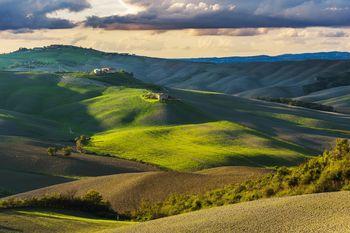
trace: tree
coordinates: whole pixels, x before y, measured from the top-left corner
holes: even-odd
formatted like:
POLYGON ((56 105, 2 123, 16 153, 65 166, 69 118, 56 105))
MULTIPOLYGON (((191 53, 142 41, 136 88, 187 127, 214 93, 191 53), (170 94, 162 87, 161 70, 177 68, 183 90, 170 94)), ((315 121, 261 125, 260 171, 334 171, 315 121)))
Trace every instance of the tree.
POLYGON ((94 190, 91 190, 89 191, 83 196, 82 197, 83 200, 88 202, 91 203, 98 204, 102 202, 103 200, 103 199, 102 195, 98 192, 94 190))
POLYGON ((57 154, 58 149, 55 147, 49 147, 47 150, 48 155, 51 156, 56 156, 57 154))
POLYGON ((61 149, 61 150, 64 156, 70 156, 71 155, 73 150, 72 147, 68 146, 61 149))
POLYGON ((80 136, 75 139, 76 145, 77 152, 78 150, 81 153, 85 152, 84 151, 83 147, 87 145, 88 145, 88 144, 90 140, 90 138, 84 135, 82 135, 80 136))

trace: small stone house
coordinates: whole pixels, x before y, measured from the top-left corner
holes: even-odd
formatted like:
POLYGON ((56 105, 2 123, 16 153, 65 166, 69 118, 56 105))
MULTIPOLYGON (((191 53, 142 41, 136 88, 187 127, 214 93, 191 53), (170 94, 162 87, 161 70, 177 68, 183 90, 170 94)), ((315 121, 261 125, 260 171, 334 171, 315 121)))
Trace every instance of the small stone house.
POLYGON ((97 68, 93 70, 93 73, 96 75, 108 74, 115 73, 115 70, 114 69, 109 67, 104 67, 106 68, 97 68))
POLYGON ((156 93, 156 95, 155 93, 156 97, 159 101, 168 100, 169 99, 169 95, 165 93, 156 93))

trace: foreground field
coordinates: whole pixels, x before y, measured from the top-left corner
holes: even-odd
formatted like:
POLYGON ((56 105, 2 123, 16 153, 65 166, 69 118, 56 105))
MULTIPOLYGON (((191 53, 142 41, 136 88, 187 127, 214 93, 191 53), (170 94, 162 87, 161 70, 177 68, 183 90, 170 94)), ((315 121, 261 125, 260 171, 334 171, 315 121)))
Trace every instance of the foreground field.
POLYGON ((151 172, 123 174, 84 179, 77 181, 53 186, 17 195, 15 196, 21 198, 42 196, 46 194, 60 193, 62 194, 73 193, 77 196, 82 195, 91 190, 95 190, 102 194, 103 197, 110 202, 114 210, 121 214, 139 208, 142 201, 148 201, 152 203, 157 203, 163 200, 171 194, 195 194, 204 193, 209 190, 223 187, 227 185, 243 182, 252 179, 257 179, 263 175, 272 172, 267 169, 244 167, 224 167, 214 169, 204 170, 198 173, 161 172, 151 172))
POLYGON ((339 192, 337 193, 329 193, 289 197, 268 199, 214 208, 166 218, 152 221, 132 226, 111 231, 103 231, 104 233, 109 232, 118 233, 122 232, 145 233, 157 232, 162 233, 172 232, 193 233, 198 233, 261 232, 271 233, 286 232, 350 232, 350 192, 339 192))
POLYGON ((73 214, 67 211, 65 212, 57 212, 24 210, 6 210, 0 212, 0 233, 13 233, 17 232, 28 233, 61 233, 65 232, 84 233, 90 233, 108 229, 112 229, 131 224, 126 222, 120 222, 108 220, 100 220, 92 218, 89 216, 81 214, 79 215, 73 214))

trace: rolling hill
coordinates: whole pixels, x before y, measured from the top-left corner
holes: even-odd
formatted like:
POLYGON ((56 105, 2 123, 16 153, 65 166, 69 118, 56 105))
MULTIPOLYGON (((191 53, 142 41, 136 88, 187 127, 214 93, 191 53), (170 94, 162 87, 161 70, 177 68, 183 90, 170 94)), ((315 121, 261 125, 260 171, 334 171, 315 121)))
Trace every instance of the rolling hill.
POLYGON ((182 232, 186 233, 195 232, 214 232, 218 233, 229 232, 309 232, 347 232, 350 228, 349 219, 350 221, 350 207, 349 202, 350 196, 350 192, 340 192, 336 193, 330 193, 296 196, 261 200, 215 208, 189 213, 148 222, 104 232, 131 232, 135 233, 140 232, 144 233, 149 232, 182 232))
POLYGON ((293 61, 317 60, 350 60, 350 53, 346 52, 321 52, 317 53, 313 53, 291 54, 286 54, 274 56, 261 55, 259 56, 235 57, 225 57, 201 58, 197 58, 181 59, 185 61, 198 62, 202 62, 219 64, 230 63, 236 63, 259 62, 270 62, 293 61))
POLYGON ((50 71, 91 71, 94 67, 109 66, 126 70, 134 73, 135 77, 146 82, 174 88, 192 89, 219 92, 234 95, 249 97, 263 96, 270 97, 286 97, 290 98, 299 97, 310 93, 306 93, 303 87, 317 82, 318 77, 326 75, 335 75, 348 73, 350 60, 343 60, 339 59, 331 60, 317 60, 289 61, 271 62, 257 62, 225 64, 196 63, 185 61, 161 59, 122 54, 104 53, 90 49, 86 49, 69 46, 51 46, 49 47, 20 51, 8 54, 0 55, 0 69, 4 70, 23 71, 33 70, 50 71))
POLYGON ((114 210, 120 213, 124 213, 132 211, 140 207, 141 201, 147 201, 153 203, 157 203, 162 201, 170 195, 175 194, 195 194, 204 193, 207 191, 218 188, 222 188, 230 184, 239 183, 251 179, 255 179, 263 175, 271 172, 271 170, 259 168, 243 167, 222 167, 202 171, 197 173, 157 172, 130 173, 96 177, 81 180, 57 185, 32 191, 30 192, 19 194, 13 197, 20 198, 36 197, 58 193, 64 194, 73 193, 77 196, 80 196, 91 190, 95 190, 102 194, 103 197, 110 202, 114 210))
MULTIPOLYGON (((188 91, 172 89, 163 89, 175 99, 164 102, 152 101, 143 98, 144 93, 160 91, 160 87, 143 83, 123 73, 98 77, 84 73, 10 72, 1 72, 0 77, 0 110, 3 111, 0 132, 7 137, 23 137, 47 142, 42 144, 41 154, 45 155, 44 148, 52 144, 63 145, 68 144, 75 137, 84 133, 92 137, 91 143, 85 149, 100 154, 109 154, 125 159, 145 162, 169 169, 181 171, 191 171, 213 167, 239 165, 257 166, 294 165, 300 163, 308 156, 316 154, 337 137, 349 137, 349 115, 323 113, 318 111, 287 107, 281 105, 250 100, 217 93, 188 91)), ((53 175, 86 176, 86 172, 79 173, 82 169, 78 169, 74 172, 57 172, 58 165, 53 175)), ((58 162, 67 164, 74 164, 75 159, 65 158, 51 158, 58 162)), ((45 169, 34 172, 45 173, 45 169)), ((6 168, 10 165, 5 163, 6 168)))

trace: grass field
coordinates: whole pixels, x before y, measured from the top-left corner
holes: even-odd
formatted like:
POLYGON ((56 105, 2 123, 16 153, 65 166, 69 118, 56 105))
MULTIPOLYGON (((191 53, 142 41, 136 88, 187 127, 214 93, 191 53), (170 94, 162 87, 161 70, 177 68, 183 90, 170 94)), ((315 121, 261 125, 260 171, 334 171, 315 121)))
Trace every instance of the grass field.
POLYGON ((82 195, 91 190, 95 190, 102 194, 104 198, 109 201, 114 209, 119 213, 123 213, 139 208, 142 201, 148 201, 152 203, 157 203, 163 200, 170 195, 175 193, 182 194, 195 194, 204 193, 209 190, 225 187, 227 185, 246 181, 249 179, 255 179, 272 171, 267 169, 244 167, 223 167, 214 169, 204 170, 198 173, 159 172, 151 172, 123 174, 90 178, 54 186, 17 195, 15 196, 22 198, 36 196, 42 196, 46 194, 59 193, 65 194, 68 193, 74 193, 78 196, 82 195))
POLYGON ((140 160, 175 170, 199 170, 207 168, 228 165, 233 165, 238 166, 242 165, 259 166, 269 166, 286 164, 293 165, 305 159, 306 151, 303 155, 301 148, 263 135, 258 132, 231 122, 215 122, 211 123, 190 125, 134 128, 111 131, 94 136, 90 146, 86 149, 97 152, 105 152, 118 155, 124 158, 140 160), (300 153, 296 151, 300 148, 300 153))
POLYGON ((112 229, 132 224, 132 223, 107 220, 94 219, 94 218, 85 214, 66 211, 58 212, 39 210, 5 210, 0 212, 0 232, 5 233, 23 232, 24 233, 45 233, 49 232, 56 233, 68 232, 85 233, 93 233, 105 230, 112 229))
MULTIPOLYGON (((346 115, 333 115, 310 110, 300 109, 243 99, 215 93, 174 90, 166 90, 177 99, 165 102, 148 101, 141 96, 145 93, 158 88, 141 82, 123 74, 98 77, 82 73, 55 74, 42 72, 0 72, 0 85, 0 134, 8 136, 20 136, 55 142, 68 141, 81 134, 92 136, 92 141, 86 149, 103 154, 108 153, 122 158, 150 163, 173 170, 190 171, 219 166, 245 165, 258 166, 294 165, 325 147, 337 137, 349 137, 350 127, 347 123, 350 117, 346 115)), ((78 171, 69 175, 85 175, 78 171)))
POLYGON ((160 232, 158 233, 177 232, 189 233, 200 232, 204 233, 255 232, 264 232, 268 233, 289 232, 348 232, 350 228, 349 220, 350 220, 350 192, 339 192, 337 193, 328 193, 268 199, 214 208, 171 217, 165 218, 105 232, 114 233, 126 232, 143 233, 160 232))

